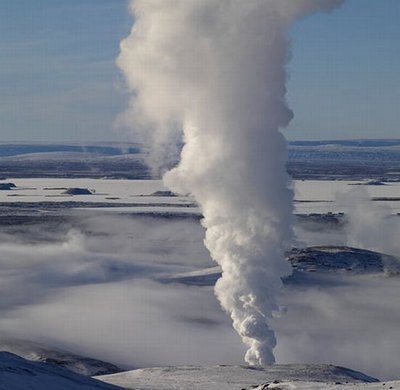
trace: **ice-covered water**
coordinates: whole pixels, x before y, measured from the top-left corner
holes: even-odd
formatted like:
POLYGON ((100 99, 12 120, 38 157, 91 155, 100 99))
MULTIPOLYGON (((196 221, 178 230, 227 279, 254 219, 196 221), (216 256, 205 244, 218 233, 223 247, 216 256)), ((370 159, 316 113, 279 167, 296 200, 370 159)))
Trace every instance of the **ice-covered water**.
MULTIPOLYGON (((18 187, 9 191, 0 191, 0 205, 4 202, 64 202, 68 201, 85 202, 97 202, 114 204, 123 203, 141 204, 145 206, 149 204, 171 204, 171 212, 198 212, 198 210, 185 210, 174 208, 173 204, 185 204, 192 203, 193 199, 189 197, 149 196, 157 191, 167 191, 161 180, 118 180, 96 179, 16 179, 10 178, 5 181, 13 183, 18 187), (86 188, 92 191, 94 195, 66 195, 62 193, 68 188, 86 188)), ((394 182, 383 185, 363 185, 368 182, 352 181, 328 181, 298 180, 294 182, 295 198, 295 211, 302 214, 315 213, 342 212, 347 213, 360 199, 361 194, 365 194, 361 198, 380 198, 373 204, 384 205, 390 208, 393 214, 400 213, 400 182, 394 182)), ((138 211, 135 206, 135 210, 129 210, 129 205, 124 205, 124 209, 119 211, 138 211)), ((151 207, 139 210, 142 212, 153 211, 151 207)))

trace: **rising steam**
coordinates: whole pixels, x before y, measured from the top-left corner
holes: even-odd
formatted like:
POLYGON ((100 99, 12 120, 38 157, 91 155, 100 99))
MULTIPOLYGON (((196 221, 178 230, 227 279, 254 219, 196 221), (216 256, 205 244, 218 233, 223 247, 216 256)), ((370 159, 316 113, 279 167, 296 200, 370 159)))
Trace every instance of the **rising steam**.
POLYGON ((267 324, 278 308, 276 297, 281 287, 281 277, 292 272, 284 257, 284 252, 292 238, 292 192, 285 167, 286 155, 286 142, 279 130, 287 125, 293 116, 285 101, 286 64, 289 46, 287 32, 293 22, 304 15, 319 11, 328 11, 340 4, 342 0, 133 0, 130 7, 135 20, 132 32, 122 43, 118 64, 123 71, 133 95, 129 108, 123 117, 144 143, 152 147, 150 157, 152 165, 157 169, 174 161, 182 131, 184 144, 178 166, 164 175, 165 184, 176 192, 192 194, 200 204, 204 216, 203 224, 206 229, 205 243, 215 261, 222 265, 223 275, 216 285, 216 294, 223 307, 231 316, 234 327, 248 347, 245 359, 250 364, 266 364, 274 362, 273 349, 276 344, 274 333, 267 324))

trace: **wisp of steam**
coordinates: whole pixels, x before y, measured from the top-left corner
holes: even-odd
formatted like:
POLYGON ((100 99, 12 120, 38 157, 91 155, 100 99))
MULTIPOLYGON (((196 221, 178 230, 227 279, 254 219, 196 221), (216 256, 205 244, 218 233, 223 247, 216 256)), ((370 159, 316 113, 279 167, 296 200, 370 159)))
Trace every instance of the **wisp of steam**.
POLYGON ((174 162, 180 150, 179 164, 164 175, 164 182, 173 191, 194 196, 202 210, 204 217, 202 222, 206 230, 205 243, 213 259, 221 265, 223 273, 215 288, 215 292, 223 307, 231 316, 234 327, 248 348, 245 359, 251 365, 264 365, 274 362, 273 348, 277 345, 274 333, 267 323, 278 310, 277 297, 282 284, 281 278, 292 271, 283 253, 292 240, 292 192, 285 165, 287 155, 286 142, 279 130, 287 125, 293 116, 285 101, 286 66, 290 45, 287 31, 297 18, 319 11, 329 11, 340 4, 343 0, 132 0, 130 6, 134 21, 131 33, 121 44, 121 52, 117 62, 124 73, 132 96, 128 109, 121 119, 130 126, 139 140, 151 148, 150 161, 155 171, 174 162))

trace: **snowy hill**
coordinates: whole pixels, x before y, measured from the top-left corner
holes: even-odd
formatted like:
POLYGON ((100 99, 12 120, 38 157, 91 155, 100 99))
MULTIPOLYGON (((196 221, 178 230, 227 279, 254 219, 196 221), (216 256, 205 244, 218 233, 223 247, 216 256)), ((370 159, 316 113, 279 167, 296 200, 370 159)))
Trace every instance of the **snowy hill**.
POLYGON ((262 384, 273 384, 274 381, 283 382, 309 381, 326 383, 361 383, 364 387, 366 383, 377 382, 376 379, 349 369, 328 365, 291 365, 276 365, 265 368, 244 366, 185 367, 174 367, 141 369, 97 378, 103 381, 120 386, 127 389, 146 390, 167 390, 180 389, 203 390, 230 390, 254 388, 262 384))
MULTIPOLYGON (((340 275, 352 276, 353 275, 382 274, 390 276, 395 276, 400 274, 400 261, 394 257, 384 254, 367 250, 356 248, 340 246, 315 246, 317 247, 300 248, 302 249, 294 248, 286 254, 288 260, 291 263, 294 270, 293 275, 283 281, 286 282, 295 282, 300 281, 309 274, 340 275)), ((221 268, 217 266, 197 271, 171 275, 166 275, 157 279, 161 282, 166 283, 177 283, 194 286, 210 286, 214 285, 221 275, 221 268)))
POLYGON ((32 361, 38 361, 64 368, 76 373, 88 376, 113 374, 122 371, 120 368, 110 363, 87 357, 80 356, 64 350, 37 343, 31 341, 0 337, 0 350, 9 352, 32 361))
POLYGON ((51 365, 39 362, 32 362, 7 352, 0 352, 0 390, 93 390, 97 389, 110 390, 117 390, 119 388, 110 384, 103 383, 97 380, 71 372, 62 368, 55 367, 51 365))
POLYGON ((343 273, 353 275, 383 273, 390 275, 398 275, 400 272, 400 263, 395 257, 367 250, 349 247, 335 246, 318 246, 301 249, 294 249, 288 253, 288 259, 291 263, 296 273, 305 272, 332 273, 343 273))

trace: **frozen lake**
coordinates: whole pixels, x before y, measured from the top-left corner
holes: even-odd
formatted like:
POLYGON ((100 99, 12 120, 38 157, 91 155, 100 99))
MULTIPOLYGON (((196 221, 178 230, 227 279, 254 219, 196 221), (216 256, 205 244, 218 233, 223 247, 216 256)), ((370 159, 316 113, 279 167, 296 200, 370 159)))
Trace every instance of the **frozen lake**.
MULTIPOLYGON (((86 179, 15 179, 11 178, 6 181, 14 183, 17 187, 9 191, 0 191, 0 202, 64 202, 69 201, 107 203, 111 205, 125 204, 119 211, 145 212, 152 211, 154 207, 172 212, 188 212, 199 213, 198 209, 194 207, 184 210, 180 207, 174 207, 174 205, 189 205, 194 202, 190 197, 158 196, 151 195, 159 191, 167 191, 161 180, 120 180, 86 179), (91 195, 68 195, 62 193, 68 188, 88 188, 93 194, 91 195), (129 204, 132 204, 132 210, 130 210, 129 204)), ((389 208, 391 213, 396 214, 400 212, 400 183, 395 182, 382 185, 362 185, 367 182, 353 181, 308 181, 294 181, 295 199, 295 212, 300 214, 319 213, 337 213, 342 212, 346 213, 358 203, 370 199, 382 199, 373 204, 382 205, 389 208)))
POLYGON ((369 199, 381 198, 383 201, 374 201, 375 204, 390 208, 392 214, 396 214, 400 212, 400 183, 396 182, 390 183, 383 185, 365 185, 366 182, 354 181, 295 181, 294 184, 296 205, 294 210, 298 213, 323 213, 330 212, 335 213, 342 212, 346 213, 360 202, 364 202, 369 199), (397 202, 392 198, 398 198, 397 202))

